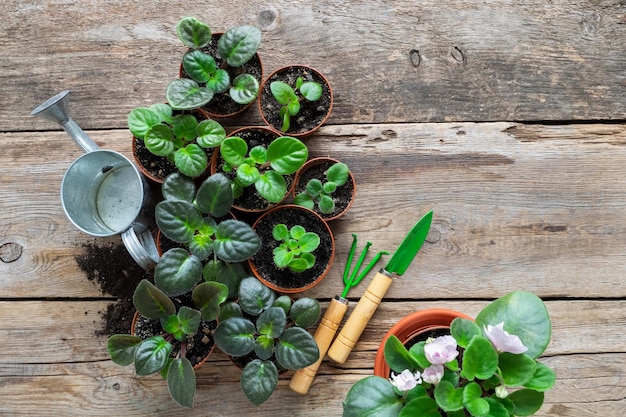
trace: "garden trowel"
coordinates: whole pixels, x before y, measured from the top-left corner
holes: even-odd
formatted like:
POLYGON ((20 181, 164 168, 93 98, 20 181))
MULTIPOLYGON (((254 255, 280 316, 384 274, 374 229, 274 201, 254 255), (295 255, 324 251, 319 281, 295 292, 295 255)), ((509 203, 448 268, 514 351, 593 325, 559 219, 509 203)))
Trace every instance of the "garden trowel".
POLYGON ((420 249, 428 234, 432 219, 433 212, 431 210, 418 221, 400 245, 385 267, 376 274, 335 340, 328 351, 328 355, 333 361, 341 364, 345 362, 391 284, 393 275, 402 275, 406 270, 420 249))

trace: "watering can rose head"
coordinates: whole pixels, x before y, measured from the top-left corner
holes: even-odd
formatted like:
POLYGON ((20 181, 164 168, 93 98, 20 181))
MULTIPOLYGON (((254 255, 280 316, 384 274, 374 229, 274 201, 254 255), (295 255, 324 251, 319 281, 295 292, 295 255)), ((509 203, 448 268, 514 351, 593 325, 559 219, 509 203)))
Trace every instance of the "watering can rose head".
POLYGON ((376 376, 368 377, 356 383, 350 390, 344 403, 343 417, 370 415, 375 410, 390 416, 410 416, 416 415, 433 417, 452 416, 494 416, 531 415, 537 412, 543 403, 544 393, 555 384, 555 373, 547 366, 536 360, 546 349, 551 335, 551 323, 545 306, 539 298, 528 292, 513 292, 493 302, 480 312, 475 322, 460 318, 452 321, 449 335, 418 342, 407 349, 394 334, 388 338, 384 347, 385 360, 392 371, 389 380, 376 376))

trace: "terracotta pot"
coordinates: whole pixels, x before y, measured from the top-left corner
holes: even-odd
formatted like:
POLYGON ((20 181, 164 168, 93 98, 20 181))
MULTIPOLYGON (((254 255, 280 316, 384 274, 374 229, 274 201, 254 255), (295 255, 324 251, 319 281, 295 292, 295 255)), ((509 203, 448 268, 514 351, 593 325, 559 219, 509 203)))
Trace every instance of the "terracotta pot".
MULTIPOLYGON (((339 163, 340 161, 336 159, 328 157, 319 157, 311 159, 304 164, 296 174, 293 190, 293 194, 294 196, 301 192, 303 192, 309 179, 316 178, 325 182, 325 176, 321 177, 307 177, 307 171, 320 165, 326 165, 326 170, 335 163, 339 163)), ((329 221, 335 220, 344 215, 352 205, 356 196, 356 183, 352 172, 350 172, 347 182, 335 191, 335 195, 345 190, 346 194, 350 193, 351 196, 347 204, 335 214, 332 213, 328 214, 323 213, 319 210, 319 206, 316 204, 313 210, 323 218, 324 220, 329 221)))
MULTIPOLYGON (((287 196, 291 194, 294 186, 295 174, 291 175, 283 176, 287 183, 287 191, 281 202, 273 203, 268 201, 259 196, 255 189, 254 185, 247 187, 242 196, 234 201, 233 207, 240 211, 250 213, 259 213, 268 211, 268 210, 281 204, 287 196), (247 201, 256 200, 260 199, 266 203, 262 208, 258 207, 252 207, 246 204, 247 201)), ((228 137, 238 136, 245 140, 250 149, 255 146, 261 144, 266 147, 275 139, 281 135, 266 127, 261 127, 251 126, 238 129, 228 134, 228 137)), ((223 161, 220 155, 219 148, 216 148, 211 161, 211 174, 215 174, 221 168, 223 161)), ((223 173, 232 180, 235 174, 233 173, 223 173)))
POLYGON ((413 339, 420 335, 435 330, 442 329, 449 329, 451 322, 456 318, 464 318, 470 320, 474 319, 462 313, 453 310, 433 308, 414 312, 406 316, 398 322, 387 332, 379 346, 375 359, 374 374, 384 378, 389 378, 390 373, 390 369, 387 365, 384 358, 384 346, 389 336, 394 335, 405 345, 413 339))
POLYGON ((326 221, 313 211, 300 206, 288 204, 276 207, 263 214, 253 225, 261 240, 261 249, 253 257, 248 260, 249 266, 253 274, 268 287, 280 293, 298 293, 312 288, 320 282, 328 274, 334 258, 335 247, 333 234, 326 221), (320 237, 320 245, 313 253, 316 257, 316 266, 321 264, 322 271, 316 275, 313 269, 297 273, 286 268, 280 269, 274 265, 272 251, 280 243, 272 238, 271 232, 274 225, 283 222, 289 229, 296 224, 302 224, 307 231, 315 231, 320 237), (293 219, 289 215, 289 211, 298 213, 293 219), (309 221, 315 222, 314 226, 308 225, 309 221))
POLYGON ((290 65, 278 69, 270 74, 260 87, 258 102, 259 111, 266 125, 280 135, 285 135, 297 137, 302 137, 310 135, 319 129, 326 121, 331 114, 334 101, 333 92, 330 83, 322 73, 311 67, 304 65, 290 65), (315 126, 311 128, 302 127, 298 120, 298 115, 292 117, 290 129, 285 132, 281 132, 282 122, 282 118, 278 115, 281 105, 277 103, 271 92, 270 87, 271 82, 276 81, 283 81, 293 87, 295 86, 295 80, 299 75, 306 81, 315 81, 321 84, 323 89, 322 98, 314 102, 309 102, 305 99, 300 102, 302 114, 308 107, 314 114, 315 126), (329 103, 320 110, 320 100, 324 100, 326 96, 329 103))
MULTIPOLYGON (((204 114, 208 118, 225 118, 234 116, 239 114, 251 107, 255 100, 247 104, 240 104, 233 101, 227 91, 226 93, 217 95, 208 103, 198 110, 204 114), (224 106, 229 106, 230 110, 223 110, 224 106)), ((221 66, 222 60, 217 52, 217 43, 223 32, 212 33, 212 39, 209 45, 202 49, 206 52, 210 50, 210 55, 214 57, 217 65, 221 66)), ((241 67, 248 66, 258 68, 257 81, 261 84, 263 77, 263 67, 261 59, 257 52, 252 59, 241 67)), ((241 68, 236 68, 228 66, 227 70, 231 80, 241 73, 241 68)), ((189 78, 184 70, 181 62, 179 69, 179 78, 189 78)))

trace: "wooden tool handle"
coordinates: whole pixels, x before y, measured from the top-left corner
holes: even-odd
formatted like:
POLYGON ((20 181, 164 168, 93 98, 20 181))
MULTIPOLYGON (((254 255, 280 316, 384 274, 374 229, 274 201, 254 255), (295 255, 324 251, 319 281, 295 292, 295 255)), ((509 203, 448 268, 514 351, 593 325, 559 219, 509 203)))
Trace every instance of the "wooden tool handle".
POLYGON ((383 298, 392 282, 391 276, 382 268, 374 277, 340 332, 328 352, 328 356, 334 361, 341 364, 345 362, 372 316, 383 298))
POLYGON ((290 382, 290 388, 295 392, 303 395, 307 393, 310 387, 318 369, 321 364, 341 322, 348 308, 348 301, 341 297, 335 296, 328 307, 318 326, 314 336, 320 352, 318 361, 307 367, 296 371, 293 376, 290 382))

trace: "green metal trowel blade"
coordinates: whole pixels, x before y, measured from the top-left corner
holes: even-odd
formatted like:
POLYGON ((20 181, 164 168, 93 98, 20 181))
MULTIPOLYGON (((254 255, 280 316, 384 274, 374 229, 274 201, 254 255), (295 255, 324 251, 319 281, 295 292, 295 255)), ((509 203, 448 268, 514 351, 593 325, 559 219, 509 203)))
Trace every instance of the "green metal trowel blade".
POLYGON ((433 213, 431 210, 419 220, 405 238, 387 264, 384 269, 388 272, 402 275, 406 270, 414 258, 421 247, 427 236, 430 228, 433 213))

